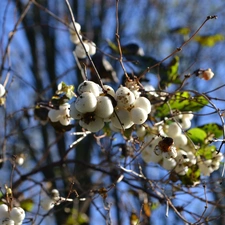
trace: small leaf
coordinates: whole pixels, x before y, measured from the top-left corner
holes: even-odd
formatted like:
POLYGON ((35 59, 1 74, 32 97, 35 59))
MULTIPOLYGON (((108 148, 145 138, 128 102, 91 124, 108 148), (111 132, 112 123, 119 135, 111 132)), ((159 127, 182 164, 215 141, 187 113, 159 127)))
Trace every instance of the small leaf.
POLYGON ((180 179, 184 185, 195 185, 199 183, 200 179, 200 171, 197 165, 193 165, 193 166, 189 168, 187 173, 185 175, 181 176, 180 177, 179 175, 180 179))
POLYGON ((200 127, 198 128, 200 128, 206 132, 208 137, 209 136, 210 136, 214 138, 220 138, 223 134, 223 127, 221 125, 214 123, 208 123, 210 124, 206 124, 200 127))
POLYGON ((151 210, 150 206, 148 202, 147 202, 143 204, 143 209, 146 216, 149 217, 151 216, 151 210))
POLYGON ((197 128, 193 128, 189 130, 188 131, 187 133, 188 135, 195 144, 205 144, 205 140, 207 137, 207 133, 203 130, 201 128, 195 127, 197 128))
POLYGON ((200 156, 206 160, 211 159, 212 159, 212 153, 216 151, 216 146, 212 145, 213 146, 203 146, 199 149, 198 150, 196 153, 197 156, 200 156))
POLYGON ((171 33, 175 33, 180 34, 184 36, 188 35, 190 32, 190 28, 188 27, 177 27, 175 28, 170 30, 171 33))
POLYGON ((183 91, 185 92, 179 92, 172 96, 171 99, 170 98, 167 105, 167 103, 157 107, 156 117, 163 118, 166 116, 170 113, 170 109, 174 109, 178 110, 182 112, 182 111, 187 112, 185 111, 190 111, 194 112, 199 110, 201 109, 208 104, 208 101, 202 96, 191 96, 189 92, 183 91), (170 108, 169 108, 168 104, 170 105, 170 108))
POLYGON ((220 34, 217 34, 213 35, 201 35, 203 36, 199 35, 195 36, 194 39, 195 41, 204 46, 211 47, 212 47, 219 42, 224 40, 224 35, 220 34))
POLYGON ((32 199, 24 199, 26 200, 22 200, 20 203, 21 208, 22 208, 26 211, 30 212, 33 208, 34 207, 34 203, 32 199))

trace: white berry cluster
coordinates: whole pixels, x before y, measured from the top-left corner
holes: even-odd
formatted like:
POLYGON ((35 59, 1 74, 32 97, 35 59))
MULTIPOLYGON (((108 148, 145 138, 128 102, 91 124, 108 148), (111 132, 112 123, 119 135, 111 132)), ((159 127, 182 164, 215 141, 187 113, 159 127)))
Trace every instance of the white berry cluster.
POLYGON ((60 104, 59 109, 50 109, 48 113, 48 115, 49 119, 53 122, 59 122, 64 126, 65 126, 69 125, 71 120, 70 115, 70 105, 69 103, 65 103, 61 105, 60 104))
POLYGON ((3 225, 22 225, 23 221, 25 218, 25 211, 20 207, 13 207, 10 211, 7 204, 1 204, 0 207, 0 224, 3 225))
POLYGON ((193 114, 190 111, 189 113, 178 116, 182 123, 172 122, 171 124, 162 126, 157 128, 160 134, 163 138, 157 136, 149 135, 145 135, 146 129, 145 131, 141 126, 137 131, 137 135, 145 136, 144 139, 144 147, 142 153, 142 157, 145 162, 154 162, 159 164, 167 170, 173 170, 180 175, 184 175, 188 172, 188 168, 192 166, 197 164, 199 168, 202 175, 208 176, 214 171, 218 169, 221 161, 223 159, 223 155, 212 150, 212 158, 207 160, 202 159, 200 156, 196 156, 196 151, 193 147, 188 141, 187 137, 181 131, 191 127, 191 119, 193 118, 193 114))
POLYGON ((198 164, 200 171, 204 176, 208 176, 214 171, 219 169, 220 164, 223 159, 224 158, 222 153, 221 152, 213 151, 212 154, 212 158, 210 159, 205 160, 200 158, 199 156, 198 159, 198 164))
POLYGON ((112 129, 115 130, 127 129, 136 124, 142 124, 146 121, 149 114, 151 110, 151 106, 150 101, 146 98, 140 96, 140 93, 137 93, 124 86, 120 86, 115 92, 112 87, 104 84, 103 89, 97 84, 91 81, 85 81, 80 84, 77 90, 79 94, 75 102, 71 103, 70 113, 71 117, 79 121, 80 126, 92 132, 96 132, 100 130, 105 126, 105 122, 109 122, 112 129))
POLYGON ((54 207, 55 205, 59 205, 62 201, 74 201, 71 199, 62 197, 59 195, 59 191, 57 189, 53 189, 51 192, 51 196, 43 196, 41 200, 41 206, 44 210, 48 211, 54 207))
POLYGON ((81 26, 79 23, 75 22, 75 24, 71 23, 70 24, 69 28, 70 34, 70 38, 73 43, 76 44, 76 47, 74 52, 78 58, 82 58, 80 59, 86 58, 86 52, 90 55, 94 55, 96 52, 96 47, 95 43, 90 41, 84 40, 83 41, 82 39, 81 30, 81 26), (76 30, 75 32, 74 26, 75 25, 76 30), (82 43, 79 41, 82 40, 82 41, 82 43), (78 35, 77 33, 78 31, 78 35))

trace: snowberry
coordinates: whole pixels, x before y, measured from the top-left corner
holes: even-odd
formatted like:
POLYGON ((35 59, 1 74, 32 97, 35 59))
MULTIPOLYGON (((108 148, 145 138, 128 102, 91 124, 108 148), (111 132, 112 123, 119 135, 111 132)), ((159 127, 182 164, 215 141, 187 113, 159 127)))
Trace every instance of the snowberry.
POLYGON ((175 168, 175 172, 180 175, 185 175, 188 171, 188 166, 183 165, 185 164, 179 163, 178 163, 175 168))
POLYGON ((185 118, 184 120, 183 118, 181 125, 184 130, 189 129, 191 126, 191 120, 189 118, 185 118))
POLYGON ((87 43, 89 46, 89 52, 87 52, 91 55, 94 55, 96 52, 96 44, 93 42, 87 42, 87 43))
POLYGON ((146 132, 146 128, 143 126, 137 126, 137 128, 136 133, 139 138, 141 138, 145 136, 146 132))
POLYGON ((162 167, 166 169, 167 170, 171 170, 176 166, 176 162, 175 159, 171 158, 167 159, 169 158, 164 158, 162 163, 162 167))
POLYGON ((171 146, 168 151, 163 152, 162 154, 163 158, 169 159, 172 158, 176 158, 177 156, 177 151, 175 146, 171 146))
POLYGON ((173 138, 180 135, 182 132, 182 131, 179 125, 175 122, 174 122, 170 124, 168 128, 168 132, 167 133, 169 137, 173 138))
POLYGON ((5 204, 1 204, 0 207, 0 218, 3 219, 3 218, 7 218, 9 214, 8 210, 8 206, 5 204))
POLYGON ((60 111, 55 109, 50 109, 48 113, 48 116, 52 122, 57 122, 59 120, 60 116, 60 111))
POLYGON ((80 95, 79 95, 77 99, 76 98, 75 106, 78 111, 82 113, 92 112, 96 109, 97 105, 97 100, 94 94, 90 92, 85 92, 80 95))
POLYGON ((83 45, 80 43, 79 42, 76 46, 75 51, 74 51, 77 57, 83 59, 81 58, 85 58, 87 57, 86 52, 88 53, 89 51, 89 45, 87 43, 83 43, 83 45))
POLYGON ((154 149, 155 156, 156 154, 158 156, 162 154, 162 151, 158 145, 156 145, 154 149))
POLYGON ((173 138, 174 140, 174 144, 175 142, 176 147, 182 147, 186 145, 187 145, 188 141, 187 137, 183 134, 180 134, 180 135, 173 138))
POLYGON ((103 119, 96 116, 95 116, 94 120, 89 123, 87 127, 87 131, 88 130, 91 132, 96 132, 100 130, 104 127, 104 123, 103 119))
POLYGON ((46 196, 42 199, 41 200, 40 204, 43 209, 47 211, 48 211, 54 207, 54 201, 50 198, 47 196, 46 196))
POLYGON ((111 121, 113 126, 119 129, 126 129, 130 128, 133 124, 132 120, 131 120, 129 111, 128 111, 125 109, 119 109, 115 110, 116 114, 114 113, 112 116, 111 121))
POLYGON ((77 34, 71 34, 70 37, 71 42, 75 44, 81 43, 80 42, 80 38, 82 41, 82 35, 79 35, 79 38, 77 34))
POLYGON ((116 94, 114 90, 111 86, 107 85, 104 85, 103 87, 105 92, 109 95, 113 97, 115 100, 116 94))
POLYGON ((71 22, 69 26, 69 32, 72 34, 76 34, 74 27, 74 25, 76 26, 75 27, 78 33, 81 31, 81 25, 79 23, 75 22, 75 24, 73 23, 71 22))
POLYGON ((131 119, 134 123, 135 124, 142 124, 146 121, 148 116, 147 115, 146 111, 144 109, 137 107, 138 108, 134 107, 136 108, 132 108, 130 112, 131 119))
MULTIPOLYGON (((1 225, 15 225, 15 224, 14 220, 13 220, 9 218, 3 218, 5 219, 1 219, 0 222, 1 225)), ((16 222, 16 224, 17 224, 17 223, 16 222)))
POLYGON ((183 120, 187 119, 192 120, 194 116, 192 112, 193 111, 190 111, 187 113, 182 114, 182 118, 183 120))
POLYGON ((1 83, 0 85, 0 97, 2 97, 5 93, 5 88, 1 83))
POLYGON ((93 93, 96 97, 99 96, 101 88, 98 84, 94 83, 96 82, 85 80, 87 81, 83 81, 78 87, 77 90, 79 94, 81 94, 85 92, 89 92, 93 93))
POLYGON ((136 99, 134 103, 134 107, 136 108, 139 107, 145 110, 148 115, 151 111, 151 104, 149 100, 147 98, 143 97, 140 97, 136 99))
POLYGON ((126 87, 121 86, 121 88, 120 86, 116 92, 116 94, 117 106, 121 108, 127 108, 131 106, 134 102, 135 101, 135 97, 133 93, 126 87))
POLYGON ((96 115, 101 118, 109 118, 112 114, 114 111, 114 106, 113 108, 112 102, 110 98, 106 96, 98 96, 97 99, 97 106, 95 110, 95 115, 96 115))
POLYGON ((73 102, 72 104, 71 102, 70 109, 70 116, 75 119, 80 120, 82 117, 82 113, 77 110, 75 106, 75 102, 73 102))
POLYGON ((23 221, 25 217, 25 211, 20 207, 13 207, 11 211, 10 212, 10 217, 13 221, 14 220, 15 223, 19 223, 23 221))

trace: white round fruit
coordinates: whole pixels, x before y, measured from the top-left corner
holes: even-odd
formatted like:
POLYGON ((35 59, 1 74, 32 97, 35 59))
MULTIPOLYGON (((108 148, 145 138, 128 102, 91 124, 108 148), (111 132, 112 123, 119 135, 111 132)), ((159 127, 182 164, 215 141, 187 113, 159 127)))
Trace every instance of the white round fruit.
POLYGON ((103 85, 104 90, 107 94, 111 96, 115 99, 116 98, 116 94, 114 90, 111 86, 107 85, 103 85))
POLYGON ((133 93, 126 87, 121 86, 116 92, 116 96, 117 106, 121 108, 127 108, 131 106, 134 102, 135 101, 135 97, 133 93))
POLYGON ((94 55, 96 52, 96 44, 93 42, 87 42, 87 43, 89 46, 89 53, 90 55, 94 55))
POLYGON ((80 38, 82 41, 82 35, 79 35, 79 36, 76 34, 71 34, 70 37, 71 42, 75 44, 81 43, 80 42, 80 38))
POLYGON ((75 24, 75 27, 78 33, 79 33, 81 29, 81 25, 78 23, 76 21, 74 25, 72 22, 71 22, 69 26, 69 32, 72 34, 76 34, 74 27, 75 24))
POLYGON ((79 95, 77 99, 76 98, 75 106, 78 111, 82 113, 92 112, 96 109, 97 105, 97 100, 94 94, 90 92, 85 92, 80 95, 79 95))
POLYGON ((182 124, 181 124, 183 129, 185 130, 190 128, 191 126, 191 120, 188 118, 186 118, 182 120, 182 124))
POLYGON ((25 211, 20 207, 13 207, 11 211, 10 212, 10 217, 13 221, 14 220, 15 223, 19 223, 23 221, 25 217, 25 211))
POLYGON ((112 115, 111 121, 113 126, 119 129, 127 129, 131 126, 132 126, 133 123, 130 117, 130 112, 125 109, 118 109, 114 111, 116 112, 112 115))
POLYGON ((77 57, 83 59, 81 58, 85 58, 87 57, 86 52, 88 53, 89 51, 89 45, 87 43, 83 43, 83 45, 80 43, 79 42, 76 46, 75 51, 74 51, 77 57), (85 47, 86 51, 84 49, 85 47))
POLYGON ((102 118, 96 117, 95 118, 95 119, 88 124, 87 129, 91 132, 96 132, 100 130, 104 127, 104 122, 102 118))
POLYGON ((97 99, 97 106, 95 110, 95 115, 96 115, 101 118, 108 118, 112 115, 114 111, 114 106, 113 108, 112 102, 110 98, 106 96, 98 96, 97 99))
POLYGON ((59 119, 61 115, 60 116, 60 111, 55 109, 50 109, 48 113, 48 116, 52 122, 56 122, 60 120, 59 119))
POLYGON ((167 170, 172 170, 176 165, 176 161, 172 158, 166 159, 168 158, 164 158, 162 163, 162 167, 166 169, 167 170))
POLYGON ((134 123, 135 124, 143 124, 147 119, 148 115, 144 109, 137 107, 138 108, 134 107, 136 108, 132 108, 130 112, 131 119, 134 123))
POLYGON ((9 216, 8 207, 6 204, 1 204, 0 207, 0 219, 7 218, 9 216))
POLYGON ((136 132, 137 136, 140 138, 144 137, 146 133, 146 128, 143 126, 138 126, 136 132))
POLYGON ((174 122, 170 124, 168 128, 168 132, 167 133, 169 137, 173 138, 180 135, 182 132, 182 131, 179 125, 175 122, 174 122))
MULTIPOLYGON (((0 224, 3 225, 15 225, 15 224, 14 220, 13 220, 9 218, 4 218, 0 220, 0 224)), ((16 224, 18 224, 17 222, 16 224)))
POLYGON ((187 112, 189 113, 184 113, 182 116, 183 121, 185 119, 187 119, 192 120, 194 116, 192 112, 192 111, 187 112))
POLYGON ((85 92, 89 92, 93 93, 96 97, 99 96, 101 88, 98 84, 94 83, 96 82, 85 80, 87 81, 83 81, 78 87, 77 90, 79 94, 81 94, 85 92))
POLYGON ((77 110, 75 106, 75 102, 73 102, 72 104, 71 102, 70 111, 70 116, 75 119, 78 120, 82 118, 82 113, 77 110))
POLYGON ((134 107, 136 108, 138 107, 144 109, 148 115, 151 111, 151 104, 150 102, 147 98, 143 97, 139 97, 139 99, 138 97, 134 103, 134 107))
POLYGON ((187 145, 188 141, 187 137, 183 134, 180 134, 180 135, 173 138, 174 142, 176 147, 182 147, 186 145, 187 145))

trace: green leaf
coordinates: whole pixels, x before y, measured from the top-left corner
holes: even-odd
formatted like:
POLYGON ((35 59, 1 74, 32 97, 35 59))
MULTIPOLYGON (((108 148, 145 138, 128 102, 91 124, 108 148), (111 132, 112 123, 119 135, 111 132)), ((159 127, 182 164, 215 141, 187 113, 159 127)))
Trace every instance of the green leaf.
POLYGON ((207 136, 207 134, 203 129, 196 127, 197 128, 193 128, 189 130, 188 131, 187 133, 188 135, 195 144, 205 144, 205 140, 207 136))
POLYGON ((186 36, 184 35, 188 35, 190 32, 190 28, 188 27, 177 27, 175 28, 170 30, 169 32, 174 33, 180 34, 186 36))
POLYGON ((24 199, 26 200, 22 200, 20 203, 20 207, 24 209, 26 211, 30 212, 34 206, 34 203, 32 199, 24 199))
POLYGON ((204 146, 201 148, 197 150, 196 155, 199 156, 200 156, 207 160, 210 159, 212 159, 212 154, 215 150, 216 152, 216 146, 212 145, 213 146, 204 146))
POLYGON ((186 111, 191 111, 193 112, 198 111, 208 104, 208 101, 202 96, 190 96, 192 95, 188 92, 184 91, 185 92, 179 92, 172 96, 168 103, 164 103, 164 104, 158 107, 157 106, 156 116, 160 118, 164 118, 164 117, 169 115, 170 113, 170 108, 173 109, 185 112, 186 111), (169 108, 168 104, 171 106, 169 108))
POLYGON ((76 210, 77 209, 72 209, 71 215, 68 217, 66 222, 65 225, 77 225, 88 224, 89 220, 88 216, 84 213, 81 213, 76 210))
POLYGON ((175 56, 168 66, 165 69, 165 71, 163 71, 159 74, 160 76, 160 84, 163 89, 164 89, 168 86, 173 83, 173 84, 177 84, 181 83, 178 72, 179 66, 179 57, 177 56, 175 56))
POLYGON ((206 135, 214 138, 220 138, 223 134, 223 127, 221 125, 214 123, 210 123, 199 127, 200 128, 206 132, 208 134, 206 135))
POLYGON ((184 185, 194 185, 198 183, 199 183, 200 177, 200 171, 197 165, 195 165, 191 166, 188 170, 188 171, 185 175, 181 176, 180 177, 179 175, 180 179, 184 185))
POLYGON ((199 35, 195 36, 194 39, 195 41, 204 46, 211 47, 212 47, 219 42, 224 40, 224 35, 220 34, 217 34, 213 35, 201 35, 203 36, 199 35))

